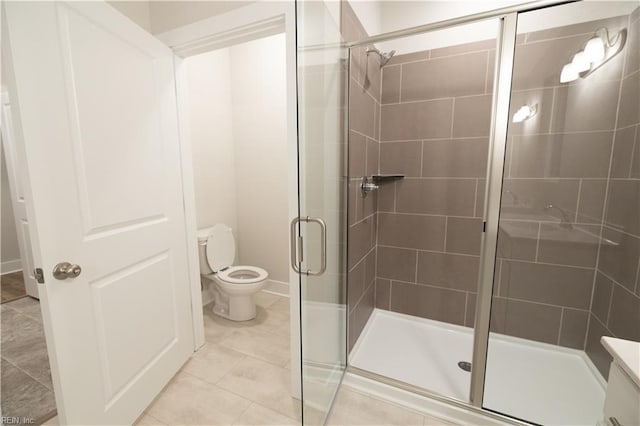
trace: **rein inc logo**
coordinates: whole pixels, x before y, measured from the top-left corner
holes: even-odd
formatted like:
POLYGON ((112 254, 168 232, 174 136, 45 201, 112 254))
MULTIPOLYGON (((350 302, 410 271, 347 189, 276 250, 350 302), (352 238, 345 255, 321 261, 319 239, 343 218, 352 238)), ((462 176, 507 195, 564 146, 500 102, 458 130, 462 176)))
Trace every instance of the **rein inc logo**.
POLYGON ((2 416, 1 415, 0 420, 3 425, 26 425, 35 424, 35 419, 30 417, 24 417, 6 416, 2 416))

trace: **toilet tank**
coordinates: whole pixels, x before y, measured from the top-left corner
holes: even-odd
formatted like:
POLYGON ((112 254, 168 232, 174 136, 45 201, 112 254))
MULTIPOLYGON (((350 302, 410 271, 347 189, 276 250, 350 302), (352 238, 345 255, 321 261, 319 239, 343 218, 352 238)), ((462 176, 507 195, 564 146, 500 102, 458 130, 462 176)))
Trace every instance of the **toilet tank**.
POLYGON ((200 273, 202 275, 208 275, 213 273, 212 269, 209 266, 206 253, 207 240, 211 231, 213 227, 207 227, 209 228, 204 228, 197 231, 198 246, 198 250, 200 273))

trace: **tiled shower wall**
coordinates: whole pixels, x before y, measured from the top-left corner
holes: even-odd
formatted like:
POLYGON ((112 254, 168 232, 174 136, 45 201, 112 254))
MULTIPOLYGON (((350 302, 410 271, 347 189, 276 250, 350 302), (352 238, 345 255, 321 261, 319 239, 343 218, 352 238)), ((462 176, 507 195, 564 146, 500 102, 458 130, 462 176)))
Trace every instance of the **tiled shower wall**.
MULTIPOLYGON (((637 56, 627 59, 620 116, 636 117, 636 122, 615 121, 624 58, 637 50, 637 18, 624 53, 588 78, 568 85, 559 84, 559 71, 596 29, 606 25, 612 32, 628 24, 627 16, 599 22, 575 25, 518 36, 511 106, 516 109, 525 104, 538 103, 538 114, 522 124, 510 124, 504 188, 502 218, 492 317, 491 331, 584 350, 588 330, 595 336, 604 333, 596 327, 617 327, 619 336, 637 334, 639 319, 637 298, 639 202, 637 151, 637 56), (585 245, 554 234, 564 213, 577 232, 585 231, 595 237, 585 245), (610 256, 611 247, 599 247, 598 237, 605 216, 604 236, 614 233, 622 242, 610 256), (592 308, 592 294, 596 264, 602 272, 604 263, 617 272, 599 273, 592 308), (628 174, 616 177, 617 158, 630 160, 619 167, 628 174), (610 165, 614 132, 617 128, 616 144, 614 164, 610 165), (607 195, 609 209, 602 215, 607 195), (612 316, 608 311, 621 305, 612 316), (518 232, 506 232, 515 226, 518 232)), ((363 98, 361 55, 352 56, 350 156, 350 280, 349 285, 350 347, 355 342, 373 307, 472 327, 474 321, 493 73, 495 40, 490 40, 394 57, 383 69, 379 99, 374 92, 363 98), (406 175, 404 180, 384 185, 365 199, 358 193, 359 178, 376 172, 406 175), (379 136, 376 131, 377 107, 380 111, 379 136), (379 151, 377 170, 374 161, 375 150, 379 151)), ((599 346, 592 344, 590 356, 604 358, 599 346)))
POLYGON ((620 93, 612 159, 607 183, 606 202, 602 232, 605 240, 601 241, 586 346, 586 352, 606 378, 611 359, 600 343, 600 336, 605 335, 640 341, 640 108, 640 7, 629 18, 629 33, 624 64, 621 68, 622 82, 620 93))
POLYGON ((544 30, 523 35, 516 46, 510 118, 520 106, 537 104, 537 115, 521 123, 510 123, 506 158, 495 287, 492 308, 491 331, 577 349, 584 349, 591 307, 594 275, 598 259, 599 239, 616 119, 621 72, 625 55, 619 55, 587 78, 567 84, 558 83, 561 69, 598 29, 605 26, 614 34, 628 23, 628 16, 544 30), (558 225, 563 221, 571 223, 570 227, 558 225))
POLYGON ((472 325, 476 295, 482 222, 482 194, 486 172, 495 40, 478 42, 396 56, 382 69, 381 122, 379 168, 381 174, 403 174, 405 179, 381 185, 378 196, 378 228, 376 290, 376 307, 383 309, 460 325, 472 325))
MULTIPOLYGON (((374 309, 377 226, 377 216, 376 212, 377 194, 371 193, 365 197, 360 191, 361 178, 378 173, 378 164, 380 93, 380 80, 381 76, 379 57, 374 54, 367 55, 365 47, 351 49, 349 72, 349 162, 348 166, 349 182, 348 211, 348 298, 349 350, 354 344, 374 309)), ((368 35, 347 1, 342 2, 341 24, 342 34, 345 41, 364 39, 368 35)))

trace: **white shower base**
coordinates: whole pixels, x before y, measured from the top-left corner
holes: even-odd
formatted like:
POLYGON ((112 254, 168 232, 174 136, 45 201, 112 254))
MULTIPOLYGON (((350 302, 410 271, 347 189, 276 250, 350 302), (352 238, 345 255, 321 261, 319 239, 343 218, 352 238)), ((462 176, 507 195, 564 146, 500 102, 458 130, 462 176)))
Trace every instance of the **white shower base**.
MULTIPOLYGON (((601 419, 605 393, 605 382, 584 352, 507 336, 491 333, 487 368, 484 407, 520 419, 544 425, 594 425, 601 419)), ((459 361, 472 361, 473 329, 382 310, 375 309, 350 355, 350 364, 355 367, 410 384, 443 395, 468 402, 471 375, 457 366, 459 361)))

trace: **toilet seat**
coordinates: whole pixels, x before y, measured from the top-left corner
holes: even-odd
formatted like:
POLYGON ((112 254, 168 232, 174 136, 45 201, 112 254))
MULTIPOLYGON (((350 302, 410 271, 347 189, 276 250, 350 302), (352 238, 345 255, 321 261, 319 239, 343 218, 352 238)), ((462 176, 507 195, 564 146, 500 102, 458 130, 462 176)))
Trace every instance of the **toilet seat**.
POLYGON ((253 284, 265 280, 268 276, 267 271, 261 268, 252 266, 233 266, 217 273, 218 279, 231 284, 253 284))

